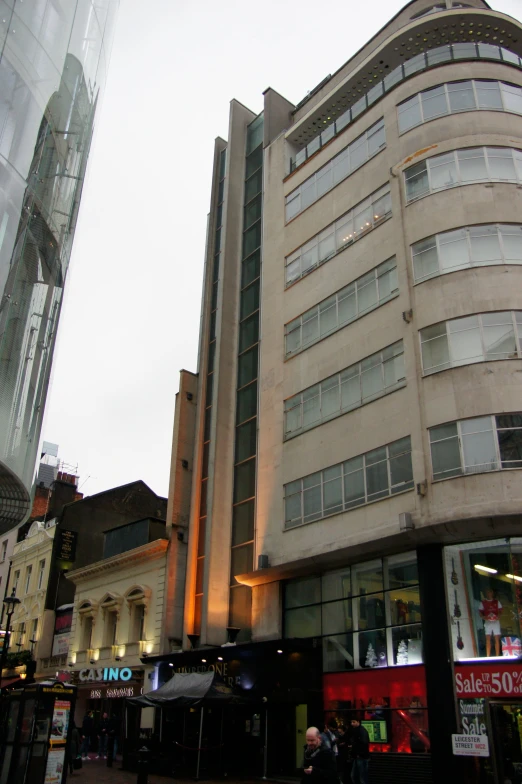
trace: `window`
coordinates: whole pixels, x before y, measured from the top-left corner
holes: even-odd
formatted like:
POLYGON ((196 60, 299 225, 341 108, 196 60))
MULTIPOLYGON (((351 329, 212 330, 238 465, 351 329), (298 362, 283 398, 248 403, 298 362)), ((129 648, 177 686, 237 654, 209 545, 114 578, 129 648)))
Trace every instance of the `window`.
POLYGON ((306 180, 286 197, 286 221, 290 221, 365 163, 386 146, 384 121, 381 119, 360 136, 324 166, 306 180))
POLYGON ((522 467, 522 413, 473 418, 438 426, 430 429, 431 454, 434 480, 475 473, 522 467))
POLYGON ((391 392, 405 385, 404 358, 403 341, 398 342, 309 388, 285 401, 285 438, 289 438, 391 392))
POLYGON ((444 84, 421 92, 398 105, 398 113, 399 131, 402 133, 434 118, 458 112, 476 110, 497 110, 522 114, 522 88, 505 82, 486 80, 469 80, 444 84))
POLYGON ((487 224, 478 226, 461 228, 429 237, 411 246, 415 282, 418 283, 430 278, 465 268, 487 265, 510 264, 522 264, 522 224, 487 224))
POLYGON ((449 368, 484 361, 519 358, 522 356, 520 342, 522 334, 522 311, 510 311, 474 315, 452 320, 428 327, 420 331, 421 349, 423 371, 425 375, 449 368))
POLYGON ((25 593, 28 593, 30 588, 32 572, 32 566, 30 565, 26 568, 25 577, 25 593))
POLYGON ((370 231, 391 215, 391 203, 390 186, 387 184, 358 204, 335 222, 328 226, 285 259, 285 281, 288 286, 311 272, 318 266, 324 263, 370 231))
POLYGON ((451 623, 454 659, 487 658, 491 656, 517 658, 517 647, 520 643, 520 591, 522 543, 521 538, 505 538, 446 547, 445 552, 447 599, 451 623))
POLYGON ((18 650, 22 650, 24 648, 26 640, 25 641, 26 635, 26 626, 25 622, 21 622, 19 626, 19 637, 18 642, 20 646, 18 650))
POLYGON ((410 436, 305 477, 284 485, 285 509, 285 530, 357 507, 413 488, 413 480, 410 436))
POLYGON ((114 611, 107 611, 105 619, 104 638, 104 646, 112 646, 116 644, 117 639, 116 634, 117 636, 118 614, 114 611))
POLYGON ((139 641, 143 641, 146 639, 145 634, 145 624, 146 610, 145 606, 141 604, 136 604, 134 610, 134 634, 133 639, 139 641))
POLYGON ((15 593, 16 594, 17 593, 20 579, 20 570, 16 570, 14 573, 13 578, 12 589, 15 593))
POLYGON ((298 353, 390 300, 398 294, 398 286, 396 260, 394 256, 300 316, 285 326, 285 353, 287 357, 298 353))
POLYGON ((41 560, 39 563, 38 579, 37 588, 38 590, 42 589, 45 570, 45 560, 41 560))
POLYGON ((287 582, 284 586, 284 634, 285 638, 300 637, 323 637, 323 668, 325 672, 353 670, 422 663, 421 615, 416 554, 412 552, 349 566, 317 576, 310 576, 287 582))
POLYGON ((38 640, 38 618, 34 619, 32 623, 31 640, 35 642, 38 640))
MULTIPOLYGON (((359 117, 361 113, 368 108, 405 79, 415 73, 456 60, 471 60, 476 59, 501 60, 515 67, 522 67, 522 59, 517 54, 501 47, 485 44, 464 43, 436 47, 410 58, 390 72, 382 81, 373 82, 372 86, 349 108, 334 122, 329 125, 305 147, 298 151, 294 158, 290 158, 290 168, 291 172, 301 165, 322 146, 335 136, 339 134, 359 117)), ((454 3, 453 8, 461 6, 454 3)))
POLYGON ((1 549, 0 562, 4 562, 6 558, 7 549, 8 545, 8 540, 6 540, 2 542, 1 549))
POLYGON ((500 147, 478 147, 453 151, 429 158, 404 170, 407 202, 411 202, 427 194, 475 182, 508 182, 522 184, 522 150, 500 147))
POLYGON ((82 625, 81 648, 82 650, 86 650, 91 648, 92 644, 93 620, 93 616, 87 615, 82 618, 82 625))

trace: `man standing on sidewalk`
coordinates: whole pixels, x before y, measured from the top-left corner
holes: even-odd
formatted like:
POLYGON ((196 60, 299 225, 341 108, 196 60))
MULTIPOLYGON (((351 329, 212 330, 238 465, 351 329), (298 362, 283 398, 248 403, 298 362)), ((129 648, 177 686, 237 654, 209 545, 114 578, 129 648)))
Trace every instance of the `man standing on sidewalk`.
POLYGON ((312 782, 317 782, 317 784, 339 784, 335 757, 331 749, 326 747, 323 743, 320 731, 315 727, 310 727, 306 733, 306 744, 304 752, 304 760, 303 775, 301 780, 301 784, 312 784, 312 782))
POLYGON ((360 719, 351 719, 352 732, 351 737, 351 754, 353 761, 351 775, 353 784, 368 784, 369 748, 369 736, 367 730, 361 724, 360 719))
POLYGON ((108 714, 104 712, 98 728, 98 736, 99 740, 98 753, 97 759, 101 758, 106 759, 107 757, 107 748, 109 731, 112 729, 111 722, 109 721, 108 714))

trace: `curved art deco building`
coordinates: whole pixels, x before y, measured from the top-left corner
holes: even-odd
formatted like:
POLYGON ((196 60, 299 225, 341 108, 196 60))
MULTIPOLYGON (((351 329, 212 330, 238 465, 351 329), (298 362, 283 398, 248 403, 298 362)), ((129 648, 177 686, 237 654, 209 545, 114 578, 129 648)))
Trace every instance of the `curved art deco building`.
POLYGON ((522 24, 480 1, 413 0, 343 66, 294 106, 269 88, 261 116, 232 101, 228 141, 217 139, 209 227, 199 370, 198 417, 184 629, 206 647, 225 642, 227 626, 250 651, 276 641, 259 666, 290 682, 300 657, 311 657, 294 703, 268 714, 298 753, 281 761, 269 747, 268 773, 299 766, 299 732, 310 722, 364 718, 371 735, 373 780, 420 781, 460 780, 468 774, 452 754, 451 734, 468 732, 489 736, 490 756, 481 761, 483 781, 504 782, 521 762, 522 667, 516 660, 521 650, 522 563, 522 24))
POLYGON ((106 79, 114 17, 119 0, 5 0, 0 10, 0 532, 22 521, 28 509, 64 286, 73 242, 96 110, 106 79))

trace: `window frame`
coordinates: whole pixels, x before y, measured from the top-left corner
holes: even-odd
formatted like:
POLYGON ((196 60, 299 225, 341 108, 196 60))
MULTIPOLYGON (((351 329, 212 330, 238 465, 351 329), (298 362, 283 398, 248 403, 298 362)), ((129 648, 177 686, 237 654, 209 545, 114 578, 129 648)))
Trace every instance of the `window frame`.
POLYGON ((522 331, 522 311, 513 311, 493 311, 482 313, 474 313, 430 325, 418 331, 423 378, 447 370, 483 362, 522 359, 522 341, 518 330, 522 331), (483 316, 491 316, 496 313, 510 313, 511 315, 515 345, 515 356, 501 357, 488 357, 484 335, 485 328, 483 322, 483 316), (457 323, 471 317, 476 317, 478 321, 477 326, 483 355, 479 358, 470 358, 466 361, 462 360, 458 361, 452 358, 452 346, 451 335, 456 333, 450 333, 449 325, 457 323), (422 333, 431 328, 443 325, 445 329, 445 335, 449 361, 444 367, 435 366, 425 369, 423 348, 425 344, 442 336, 422 340, 422 333), (520 321, 516 321, 518 313, 520 321))
MULTIPOLYGON (((473 146, 455 149, 426 158, 422 161, 404 170, 403 183, 404 181, 406 207, 427 196, 447 190, 472 184, 490 183, 522 185, 522 149, 500 145, 494 146, 473 146), (484 163, 487 176, 474 179, 463 179, 461 169, 461 160, 459 160, 459 153, 479 151, 483 151, 481 158, 484 163), (510 158, 512 162, 515 173, 515 178, 500 178, 491 176, 491 169, 490 156, 489 150, 509 150, 511 154, 510 158), (434 162, 448 156, 448 166, 452 155, 451 165, 455 168, 456 181, 449 185, 445 184, 434 188, 432 184, 432 172, 437 165, 434 162), (414 177, 407 178, 408 172, 425 164, 425 173, 427 180, 427 190, 410 198, 408 194, 408 183, 414 177), (518 175, 517 160, 514 153, 520 154, 520 175, 518 175)), ((499 156, 507 159, 509 156, 499 156)), ((463 160, 471 160, 470 157, 463 160)), ((473 156, 478 159, 479 155, 473 156)))
POLYGON ((410 246, 414 285, 418 285, 433 278, 470 268, 479 268, 487 266, 496 266, 503 264, 518 266, 522 265, 522 257, 519 262, 506 258, 504 237, 509 235, 502 232, 503 227, 517 227, 520 231, 522 240, 522 223, 488 223, 458 227, 446 232, 440 232, 417 241, 410 246), (479 263, 473 262, 471 239, 471 229, 480 229, 485 230, 489 227, 495 227, 502 257, 499 261, 491 260, 479 263), (466 231, 466 238, 467 258, 465 263, 449 268, 442 267, 440 247, 442 238, 458 231, 466 231), (417 278, 416 274, 415 259, 420 253, 415 254, 414 250, 416 246, 427 242, 433 238, 437 261, 437 271, 417 278))
POLYGON ((522 459, 520 466, 504 466, 502 456, 498 432, 522 431, 522 427, 499 427, 497 419, 503 416, 522 416, 522 413, 514 412, 500 414, 494 414, 478 417, 469 418, 441 424, 428 429, 432 475, 432 481, 437 482, 464 476, 508 470, 520 470, 522 466, 522 459), (475 431, 476 433, 492 431, 496 465, 490 468, 484 468, 478 471, 472 470, 473 466, 465 466, 464 440, 475 433, 471 432, 462 433, 462 424, 474 420, 488 420, 491 426, 489 430, 475 431), (447 473, 452 472, 450 476, 437 476, 433 470, 433 454, 432 445, 455 438, 458 446, 460 463, 458 473, 456 468, 447 469, 447 473), (441 427, 456 426, 456 435, 432 441, 432 431, 441 427))
POLYGON ((403 492, 408 492, 414 489, 411 437, 409 435, 370 451, 357 455, 342 462, 283 484, 284 510, 283 530, 288 531, 341 513, 345 513, 365 505, 395 496, 403 492), (338 470, 340 474, 336 477, 326 477, 326 483, 341 479, 341 502, 334 507, 325 506, 324 486, 326 473, 338 470), (411 479, 395 483, 392 480, 391 460, 409 455, 411 479), (375 467, 386 463, 387 488, 368 493, 368 479, 375 471, 375 467), (305 491, 319 488, 320 496, 320 511, 312 512, 305 515, 304 497, 305 491), (363 493, 355 498, 347 497, 347 479, 350 475, 355 485, 362 478, 363 493), (294 498, 299 494, 300 516, 287 519, 287 499, 294 498), (397 454, 390 454, 390 450, 402 442, 408 442, 408 447, 397 454), (385 459, 369 462, 379 450, 385 450, 385 459), (346 471, 348 464, 355 464, 353 470, 346 471), (287 492, 292 487, 292 492, 287 492))

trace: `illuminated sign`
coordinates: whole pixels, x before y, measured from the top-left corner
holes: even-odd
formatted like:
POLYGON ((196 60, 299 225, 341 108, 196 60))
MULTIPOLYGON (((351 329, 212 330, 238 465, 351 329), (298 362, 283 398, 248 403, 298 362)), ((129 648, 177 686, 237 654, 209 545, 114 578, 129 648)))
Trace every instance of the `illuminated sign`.
POLYGON ((73 562, 76 560, 77 532, 65 530, 59 528, 58 531, 57 550, 56 555, 57 559, 73 562))
POLYGON ((108 687, 105 689, 92 689, 90 693, 90 699, 115 698, 135 697, 135 690, 133 686, 128 686, 126 687, 108 687))
POLYGON ((107 668, 89 669, 83 669, 79 671, 79 680, 83 682, 104 681, 128 681, 132 678, 133 674, 131 669, 127 667, 121 668, 105 667, 107 668))
POLYGON ((370 742, 375 743, 387 743, 387 730, 386 721, 382 720, 375 720, 371 721, 362 721, 361 724, 368 732, 370 742))

